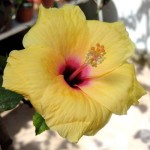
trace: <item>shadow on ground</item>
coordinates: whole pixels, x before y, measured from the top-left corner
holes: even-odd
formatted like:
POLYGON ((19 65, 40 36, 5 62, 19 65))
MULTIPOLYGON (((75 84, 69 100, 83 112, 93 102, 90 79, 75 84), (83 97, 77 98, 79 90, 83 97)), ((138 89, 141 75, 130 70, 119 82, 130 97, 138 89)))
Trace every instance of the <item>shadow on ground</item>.
POLYGON ((23 104, 20 104, 18 107, 10 112, 3 116, 3 120, 6 125, 11 138, 13 139, 13 143, 14 147, 15 150, 40 150, 42 149, 47 150, 51 149, 52 150, 58 150, 62 149, 69 150, 73 149, 75 150, 79 148, 79 146, 71 143, 66 140, 64 140, 55 133, 56 132, 51 131, 47 131, 37 136, 35 136, 35 132, 34 131, 35 129, 32 123, 32 118, 34 114, 35 110, 27 105, 23 104))

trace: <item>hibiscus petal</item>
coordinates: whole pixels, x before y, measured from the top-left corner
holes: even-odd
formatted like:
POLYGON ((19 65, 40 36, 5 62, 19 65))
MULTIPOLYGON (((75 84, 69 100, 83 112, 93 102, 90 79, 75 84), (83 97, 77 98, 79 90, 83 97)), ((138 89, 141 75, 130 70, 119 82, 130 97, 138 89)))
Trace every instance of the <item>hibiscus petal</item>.
POLYGON ((24 47, 28 47, 34 45, 41 45, 50 46, 53 50, 58 51, 65 57, 69 56, 70 57, 71 55, 74 56, 81 58, 81 56, 85 57, 85 53, 84 52, 88 49, 86 48, 88 41, 88 31, 85 17, 82 11, 76 6, 66 5, 62 8, 58 9, 54 8, 47 9, 45 8, 41 5, 40 7, 38 20, 37 22, 25 36, 23 40, 23 43, 24 47))
POLYGON ((143 95, 145 94, 145 90, 141 87, 135 78, 135 74, 133 65, 129 64, 124 64, 117 69, 105 75, 98 78, 92 78, 89 86, 79 86, 80 88, 84 92, 90 97, 98 102, 102 105, 104 106, 112 112, 118 114, 126 114, 127 111, 129 107, 133 104, 134 104, 138 103, 138 99, 143 95))
POLYGON ((45 119, 48 126, 52 129, 57 131, 62 137, 66 137, 70 141, 77 142, 82 135, 92 135, 94 134, 107 123, 112 113, 109 110, 90 98, 85 95, 80 89, 72 88, 68 85, 64 79, 63 75, 59 75, 59 72, 57 68, 60 68, 59 65, 65 63, 63 58, 57 53, 53 53, 49 48, 45 47, 34 46, 20 51, 12 51, 9 56, 7 65, 4 72, 4 77, 3 87, 16 92, 22 94, 30 100, 37 112, 39 112, 45 119))
POLYGON ((50 83, 54 76, 58 75, 58 71, 57 69, 59 65, 64 63, 64 62, 61 56, 54 52, 49 49, 51 48, 35 46, 24 50, 18 51, 12 51, 7 61, 8 62, 6 67, 4 71, 4 73, 3 80, 4 78, 3 87, 4 87, 8 89, 19 93, 24 95, 27 98, 31 100, 31 102, 38 111, 40 109, 39 102, 39 101, 43 94, 46 88, 50 83))
POLYGON ((121 65, 124 61, 132 55, 134 51, 134 45, 130 39, 123 24, 124 23, 118 22, 112 23, 108 23, 97 21, 88 21, 88 25, 90 32, 90 45, 93 46, 95 46, 97 42, 98 43, 104 46, 106 53, 104 61, 99 65, 96 68, 92 67, 92 70, 90 76, 98 76, 109 72, 121 65))
POLYGON ((72 142, 76 142, 80 139, 82 135, 92 135, 94 134, 107 123, 111 115, 110 111, 104 107, 99 103, 96 102, 91 99, 80 90, 74 89, 69 86, 66 83, 62 75, 61 75, 59 76, 58 76, 54 79, 52 84, 48 87, 44 94, 44 95, 41 100, 42 110, 41 114, 42 114, 45 119, 47 124, 50 128, 50 129, 55 130, 63 137, 67 138, 68 140, 72 142))

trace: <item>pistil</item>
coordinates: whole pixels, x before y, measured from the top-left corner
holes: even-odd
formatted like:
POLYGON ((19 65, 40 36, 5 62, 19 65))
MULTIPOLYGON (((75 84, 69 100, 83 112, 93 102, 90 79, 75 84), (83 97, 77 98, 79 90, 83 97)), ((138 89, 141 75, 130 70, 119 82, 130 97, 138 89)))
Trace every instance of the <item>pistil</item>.
POLYGON ((97 67, 97 65, 102 63, 104 60, 105 59, 104 56, 106 53, 103 45, 100 45, 98 42, 95 47, 90 47, 92 48, 88 51, 85 61, 85 63, 83 64, 70 75, 68 79, 68 82, 70 82, 74 79, 81 73, 83 69, 89 65, 91 65, 93 67, 97 67))
POLYGON ((104 61, 105 57, 104 56, 106 53, 103 45, 101 45, 98 43, 97 42, 96 47, 91 47, 91 48, 87 54, 87 56, 85 62, 87 64, 89 64, 93 67, 97 67, 97 65, 102 63, 104 61))
POLYGON ((82 65, 71 74, 68 80, 70 83, 83 69, 88 65, 84 63, 83 65, 82 65))

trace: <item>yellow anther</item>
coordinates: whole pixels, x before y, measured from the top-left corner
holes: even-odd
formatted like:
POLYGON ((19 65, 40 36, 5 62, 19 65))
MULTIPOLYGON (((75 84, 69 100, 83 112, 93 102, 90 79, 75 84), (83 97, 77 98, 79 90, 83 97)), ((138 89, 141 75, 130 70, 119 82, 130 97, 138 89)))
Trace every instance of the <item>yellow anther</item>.
POLYGON ((95 47, 91 47, 91 50, 95 50, 95 47))
POLYGON ((98 47, 100 47, 100 44, 98 43, 95 45, 98 47))
POLYGON ((86 64, 90 64, 94 67, 98 67, 96 66, 104 61, 104 55, 106 54, 104 46, 99 44, 98 42, 95 47, 91 47, 91 48, 87 54, 85 62, 86 64))

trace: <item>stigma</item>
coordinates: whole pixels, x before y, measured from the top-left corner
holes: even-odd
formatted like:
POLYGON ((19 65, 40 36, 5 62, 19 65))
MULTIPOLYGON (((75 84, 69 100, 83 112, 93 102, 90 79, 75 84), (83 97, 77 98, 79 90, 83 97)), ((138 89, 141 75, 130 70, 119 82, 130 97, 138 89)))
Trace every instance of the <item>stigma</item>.
POLYGON ((102 63, 104 61, 105 57, 104 56, 106 53, 104 46, 99 44, 98 42, 95 47, 91 47, 91 48, 88 52, 86 56, 85 64, 89 64, 93 67, 97 67, 97 65, 102 63))
MULTIPOLYGON (((79 64, 81 65, 73 71, 72 70, 71 75, 70 73, 68 77, 67 75, 67 80, 66 78, 67 83, 73 87, 75 84, 76 86, 78 82, 79 83, 80 80, 80 83, 88 79, 86 76, 86 78, 84 77, 83 79, 82 75, 83 73, 90 64, 93 67, 97 67, 97 65, 102 63, 103 62, 105 58, 104 56, 106 53, 104 46, 99 44, 98 42, 95 47, 91 47, 91 48, 88 52, 86 56, 85 62, 83 64, 79 64)), ((65 76, 65 73, 64 74, 65 76)))

